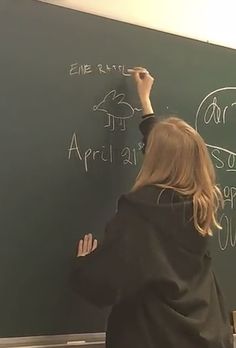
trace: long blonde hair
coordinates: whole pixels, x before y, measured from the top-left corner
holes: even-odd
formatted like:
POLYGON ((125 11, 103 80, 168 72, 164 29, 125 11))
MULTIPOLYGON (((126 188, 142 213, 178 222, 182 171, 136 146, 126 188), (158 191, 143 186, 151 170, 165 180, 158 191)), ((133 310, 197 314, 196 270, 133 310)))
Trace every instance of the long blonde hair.
POLYGON ((218 208, 223 205, 222 193, 216 184, 216 177, 214 167, 203 139, 193 128, 180 118, 171 116, 156 123, 150 133, 147 141, 143 163, 132 190, 135 190, 146 185, 157 185, 163 188, 171 188, 183 195, 192 197, 193 203, 193 215, 195 227, 200 234, 204 235, 212 235, 212 230, 215 228, 221 229, 216 216, 218 208))

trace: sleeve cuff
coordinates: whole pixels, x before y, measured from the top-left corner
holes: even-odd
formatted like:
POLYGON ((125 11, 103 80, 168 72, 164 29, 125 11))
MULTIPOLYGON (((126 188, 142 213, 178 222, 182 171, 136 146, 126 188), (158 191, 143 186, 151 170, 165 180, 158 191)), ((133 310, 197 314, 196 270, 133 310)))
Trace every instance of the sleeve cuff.
POLYGON ((146 119, 151 117, 155 117, 154 114, 155 113, 151 113, 149 114, 144 115, 143 114, 142 119, 146 119))

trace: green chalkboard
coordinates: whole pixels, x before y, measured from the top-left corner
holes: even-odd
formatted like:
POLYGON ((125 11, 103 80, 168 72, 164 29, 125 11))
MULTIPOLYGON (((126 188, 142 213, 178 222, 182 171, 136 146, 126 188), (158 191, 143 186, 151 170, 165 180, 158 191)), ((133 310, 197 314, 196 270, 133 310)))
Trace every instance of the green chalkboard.
POLYGON ((141 113, 138 99, 132 81, 127 72, 127 67, 146 66, 157 79, 152 96, 154 107, 158 113, 176 112, 198 129, 207 143, 216 168, 218 177, 224 191, 226 206, 221 218, 224 229, 212 239, 214 265, 230 309, 236 307, 236 283, 234 266, 236 262, 236 100, 236 51, 70 10, 29 0, 1 0, 0 5, 0 162, 0 333, 1 337, 91 332, 104 331, 107 311, 95 309, 73 293, 68 282, 76 241, 86 232, 93 232, 100 240, 106 222, 116 209, 116 201, 119 194, 129 189, 138 171, 142 157, 142 145, 138 127, 141 113))

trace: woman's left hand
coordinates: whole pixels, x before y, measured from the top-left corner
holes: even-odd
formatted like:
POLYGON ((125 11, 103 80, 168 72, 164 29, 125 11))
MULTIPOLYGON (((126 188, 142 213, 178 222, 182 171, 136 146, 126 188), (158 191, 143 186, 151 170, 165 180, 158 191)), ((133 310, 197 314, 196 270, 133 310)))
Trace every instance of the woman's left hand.
POLYGON ((97 248, 97 239, 93 239, 93 237, 91 233, 84 235, 84 238, 79 241, 77 252, 77 257, 85 256, 89 254, 97 248))

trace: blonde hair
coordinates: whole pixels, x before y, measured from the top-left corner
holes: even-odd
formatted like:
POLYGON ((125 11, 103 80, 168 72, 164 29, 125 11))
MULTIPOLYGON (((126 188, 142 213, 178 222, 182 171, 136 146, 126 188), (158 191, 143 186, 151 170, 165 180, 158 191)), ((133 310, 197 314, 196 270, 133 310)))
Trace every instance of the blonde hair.
POLYGON ((132 190, 135 190, 146 185, 156 185, 163 188, 171 188, 183 195, 192 197, 193 203, 193 216, 195 228, 202 235, 212 235, 213 228, 222 229, 217 220, 216 215, 219 207, 223 205, 222 193, 216 184, 216 177, 214 167, 203 139, 196 130, 195 130, 183 120, 176 117, 169 117, 156 123, 150 133, 147 141, 143 163, 132 190))

